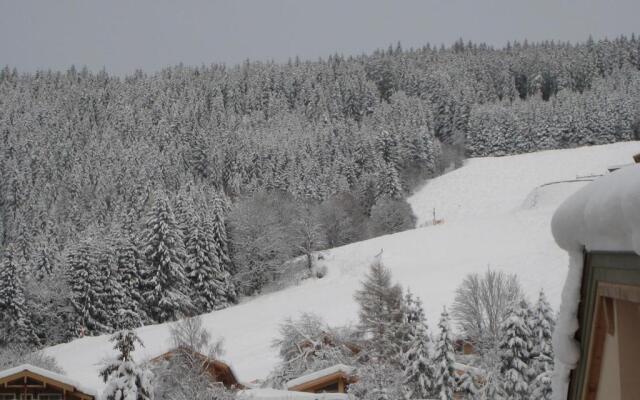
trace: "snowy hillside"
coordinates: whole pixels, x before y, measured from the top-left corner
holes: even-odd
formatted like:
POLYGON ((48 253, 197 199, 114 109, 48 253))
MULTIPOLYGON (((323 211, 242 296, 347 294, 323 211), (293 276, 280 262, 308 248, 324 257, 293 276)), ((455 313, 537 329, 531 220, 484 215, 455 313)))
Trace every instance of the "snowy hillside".
MULTIPOLYGON (((464 167, 429 182, 409 200, 421 224, 431 219, 434 206, 438 217, 446 223, 381 237, 326 251, 323 258, 329 272, 325 278, 304 281, 301 285, 255 298, 242 304, 203 316, 212 334, 225 338, 226 358, 242 381, 264 378, 278 360, 276 351, 269 346, 277 333, 278 324, 286 317, 303 312, 315 312, 332 324, 345 324, 356 321, 357 309, 352 296, 374 256, 382 251, 382 261, 392 270, 394 278, 423 299, 428 319, 432 327, 443 305, 451 304, 455 289, 465 274, 490 267, 518 274, 528 295, 535 296, 541 287, 546 290, 553 307, 557 308, 567 265, 566 253, 557 247, 550 232, 551 215, 558 203, 586 183, 571 182, 540 186, 547 183, 574 179, 578 176, 604 173, 608 166, 631 162, 631 155, 640 152, 640 141, 571 150, 549 151, 510 157, 472 159, 464 167)), ((98 378, 99 362, 112 351, 107 336, 85 338, 47 349, 47 353, 54 356, 70 377, 100 389, 101 383, 98 378)), ((166 324, 141 328, 138 333, 147 347, 136 354, 138 359, 159 354, 168 348, 168 330, 166 324)))

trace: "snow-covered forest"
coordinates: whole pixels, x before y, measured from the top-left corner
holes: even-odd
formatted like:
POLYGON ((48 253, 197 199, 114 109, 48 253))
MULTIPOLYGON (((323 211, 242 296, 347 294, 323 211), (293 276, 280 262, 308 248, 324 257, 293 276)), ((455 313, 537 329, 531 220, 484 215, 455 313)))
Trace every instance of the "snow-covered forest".
POLYGON ((126 77, 72 68, 66 72, 23 73, 6 68, 0 72, 0 275, 6 284, 0 290, 0 346, 54 344, 84 335, 99 334, 223 308, 245 295, 252 295, 278 276, 279 267, 292 257, 305 256, 311 268, 311 252, 413 227, 414 219, 404 199, 422 180, 460 164, 465 157, 510 154, 640 139, 640 40, 634 36, 580 43, 512 43, 500 49, 460 41, 447 48, 404 49, 399 45, 367 55, 348 57, 337 55, 318 61, 293 60, 284 64, 247 61, 239 66, 172 67, 150 76, 141 71, 126 77))

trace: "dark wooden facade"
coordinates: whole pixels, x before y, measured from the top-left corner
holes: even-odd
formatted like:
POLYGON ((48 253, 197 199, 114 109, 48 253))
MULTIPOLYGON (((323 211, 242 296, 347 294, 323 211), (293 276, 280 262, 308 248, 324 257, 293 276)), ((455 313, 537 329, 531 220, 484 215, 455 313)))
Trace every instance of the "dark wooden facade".
POLYGON ((63 377, 56 379, 56 374, 50 373, 42 373, 42 369, 25 367, 0 378, 0 400, 95 400, 95 395, 83 392, 63 377))
POLYGON ((640 375, 638 371, 637 363, 640 358, 640 342, 637 337, 640 326, 640 256, 632 253, 594 252, 586 254, 581 287, 580 304, 578 312, 579 326, 576 337, 580 344, 581 356, 577 367, 571 374, 568 398, 572 400, 630 400, 640 399, 640 375))

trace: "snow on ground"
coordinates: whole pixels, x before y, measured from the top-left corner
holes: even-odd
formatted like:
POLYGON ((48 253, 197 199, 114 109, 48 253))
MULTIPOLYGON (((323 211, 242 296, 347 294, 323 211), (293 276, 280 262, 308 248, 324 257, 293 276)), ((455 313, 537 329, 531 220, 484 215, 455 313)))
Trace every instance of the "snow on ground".
POLYGON ((579 177, 603 174, 608 167, 633 162, 631 156, 639 150, 638 142, 624 142, 609 145, 588 147, 566 150, 553 150, 520 155, 495 158, 487 157, 467 160, 464 166, 430 182, 409 199, 420 224, 432 219, 433 208, 436 208, 436 219, 443 218, 448 222, 469 217, 494 215, 517 209, 533 188, 550 182, 575 179, 579 177))
MULTIPOLYGON (((430 220, 433 206, 437 208, 438 218, 445 218, 444 224, 388 235, 326 251, 322 262, 327 266, 328 274, 323 278, 304 281, 299 285, 261 296, 227 309, 204 315, 204 322, 213 335, 225 338, 226 355, 222 358, 230 363, 242 381, 264 378, 278 361, 277 351, 270 346, 278 332, 278 325, 284 318, 304 312, 315 312, 332 325, 356 323, 357 307, 352 296, 373 258, 382 250, 382 260, 400 283, 423 299, 428 320, 433 328, 444 305, 451 305, 456 288, 464 276, 471 272, 481 272, 488 267, 518 274, 526 292, 532 299, 543 287, 553 307, 557 309, 568 263, 567 254, 555 244, 550 229, 550 219, 558 204, 586 183, 569 182, 537 187, 546 183, 564 180, 574 180, 578 176, 604 173, 608 166, 631 162, 631 155, 640 152, 640 141, 596 147, 543 152, 510 157, 471 159, 464 167, 430 181, 409 200, 421 223, 430 220)), ((113 353, 107 336, 85 338, 49 348, 45 352, 55 357, 70 377, 98 389, 103 387, 98 377, 99 361, 113 353)), ((147 347, 135 354, 138 360, 158 355, 169 348, 167 324, 139 328, 138 332, 147 347)))

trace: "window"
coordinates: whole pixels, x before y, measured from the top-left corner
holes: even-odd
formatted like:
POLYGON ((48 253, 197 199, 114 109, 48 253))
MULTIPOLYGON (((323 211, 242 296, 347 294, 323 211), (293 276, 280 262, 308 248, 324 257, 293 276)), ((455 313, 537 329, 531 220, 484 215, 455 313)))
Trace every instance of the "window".
POLYGON ((33 396, 32 394, 28 393, 27 394, 21 393, 20 396, 20 400, 33 400, 33 396))
POLYGON ((11 393, 3 393, 1 394, 0 395, 0 400, 14 400, 16 399, 15 394, 11 393))
POLYGON ((39 394, 38 399, 39 400, 61 400, 62 398, 61 394, 51 393, 49 394, 39 394))

